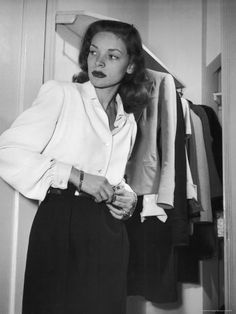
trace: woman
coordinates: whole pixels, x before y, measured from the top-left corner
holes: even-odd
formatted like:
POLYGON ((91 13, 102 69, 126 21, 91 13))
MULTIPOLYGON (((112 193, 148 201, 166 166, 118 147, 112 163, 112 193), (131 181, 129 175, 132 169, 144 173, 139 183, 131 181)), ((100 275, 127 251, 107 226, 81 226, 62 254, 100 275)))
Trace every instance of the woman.
POLYGON ((66 83, 50 81, 43 85, 32 107, 23 113, 0 138, 0 174, 2 178, 27 197, 41 202, 33 223, 30 235, 25 276, 23 304, 23 314, 125 314, 126 300, 126 274, 128 254, 128 242, 123 220, 132 216, 136 203, 136 195, 124 180, 126 163, 131 153, 136 134, 136 125, 133 113, 147 104, 149 83, 145 72, 141 41, 138 31, 131 25, 117 21, 101 20, 90 25, 85 34, 80 53, 79 60, 82 71, 79 76, 74 78, 75 83, 66 83))

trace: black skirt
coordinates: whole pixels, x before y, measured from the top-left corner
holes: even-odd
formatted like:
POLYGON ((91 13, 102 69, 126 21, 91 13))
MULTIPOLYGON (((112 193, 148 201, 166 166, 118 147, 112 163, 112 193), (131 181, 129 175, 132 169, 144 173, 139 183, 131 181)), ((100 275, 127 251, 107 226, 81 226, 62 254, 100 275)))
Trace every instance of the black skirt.
POLYGON ((124 314, 126 310, 126 282, 128 258, 128 240, 126 230, 123 222, 114 218, 110 213, 105 203, 96 203, 91 199, 84 197, 77 197, 65 193, 61 195, 49 194, 41 204, 36 214, 31 230, 29 242, 25 275, 23 303, 23 314, 124 314))

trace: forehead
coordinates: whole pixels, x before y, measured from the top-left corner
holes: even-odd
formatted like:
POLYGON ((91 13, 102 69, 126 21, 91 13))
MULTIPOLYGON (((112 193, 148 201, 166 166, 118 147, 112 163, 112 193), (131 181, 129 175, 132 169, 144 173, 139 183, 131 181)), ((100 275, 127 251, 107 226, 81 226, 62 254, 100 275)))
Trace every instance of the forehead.
POLYGON ((95 45, 96 47, 106 49, 118 49, 122 51, 122 52, 126 52, 127 51, 126 46, 123 40, 118 36, 111 32, 107 32, 103 31, 105 32, 100 32, 94 35, 94 36, 92 39, 91 44, 95 45))

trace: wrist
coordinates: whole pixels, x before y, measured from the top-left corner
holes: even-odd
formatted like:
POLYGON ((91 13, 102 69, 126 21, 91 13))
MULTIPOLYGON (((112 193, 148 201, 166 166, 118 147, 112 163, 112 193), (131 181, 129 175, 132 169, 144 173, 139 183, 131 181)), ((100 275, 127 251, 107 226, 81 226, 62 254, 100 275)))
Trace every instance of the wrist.
POLYGON ((69 179, 69 182, 73 184, 76 188, 78 192, 81 190, 83 184, 84 176, 84 171, 82 170, 77 169, 73 167, 72 167, 69 179))
POLYGON ((136 193, 133 191, 133 200, 132 209, 130 210, 134 211, 137 205, 138 198, 136 193))
POLYGON ((79 181, 77 189, 79 193, 81 191, 84 178, 84 171, 83 170, 79 170, 80 174, 79 172, 79 181))

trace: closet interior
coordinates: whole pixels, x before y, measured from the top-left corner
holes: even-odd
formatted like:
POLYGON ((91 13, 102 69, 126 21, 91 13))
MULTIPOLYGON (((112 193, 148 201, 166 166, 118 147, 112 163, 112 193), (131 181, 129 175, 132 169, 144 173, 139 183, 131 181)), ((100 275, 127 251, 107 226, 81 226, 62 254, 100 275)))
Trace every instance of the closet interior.
MULTIPOLYGON (((169 105, 172 111, 166 115, 175 113, 176 132, 175 137, 171 139, 174 149, 175 161, 173 165, 175 172, 174 180, 175 184, 173 195, 173 206, 164 208, 167 218, 165 223, 153 212, 141 218, 144 206, 144 199, 146 194, 157 195, 159 191, 140 192, 138 206, 133 219, 127 222, 127 229, 130 239, 130 262, 128 274, 128 314, 149 313, 144 311, 140 302, 146 301, 154 304, 166 314, 169 310, 180 309, 184 299, 182 285, 196 286, 201 285, 205 292, 204 310, 220 310, 224 308, 224 278, 223 248, 224 244, 223 215, 222 164, 222 133, 220 120, 221 110, 221 82, 220 54, 208 68, 206 79, 209 85, 206 100, 214 104, 194 104, 191 99, 185 98, 185 84, 170 71, 167 66, 144 45, 144 49, 147 67, 158 82, 155 86, 158 91, 159 98, 156 102, 159 116, 165 105, 164 95, 175 95, 170 101, 169 105), (171 86, 163 84, 165 76, 170 74, 174 82, 171 86), (140 307, 137 313, 137 303, 140 307)), ((84 11, 57 12, 55 22, 56 36, 47 29, 44 77, 45 81, 52 78, 56 79, 71 80, 72 75, 78 71, 77 65, 78 45, 88 24, 98 19, 105 18, 112 18, 84 11), (50 56, 55 56, 55 61, 52 65, 50 56)), ((160 156, 161 170, 164 165, 165 160, 161 158, 165 154, 163 141, 164 135, 163 123, 159 120, 157 124, 157 142, 158 152, 160 156)), ((142 124, 142 115, 137 125, 142 124)), ((145 114, 149 113, 147 108, 145 114)))

